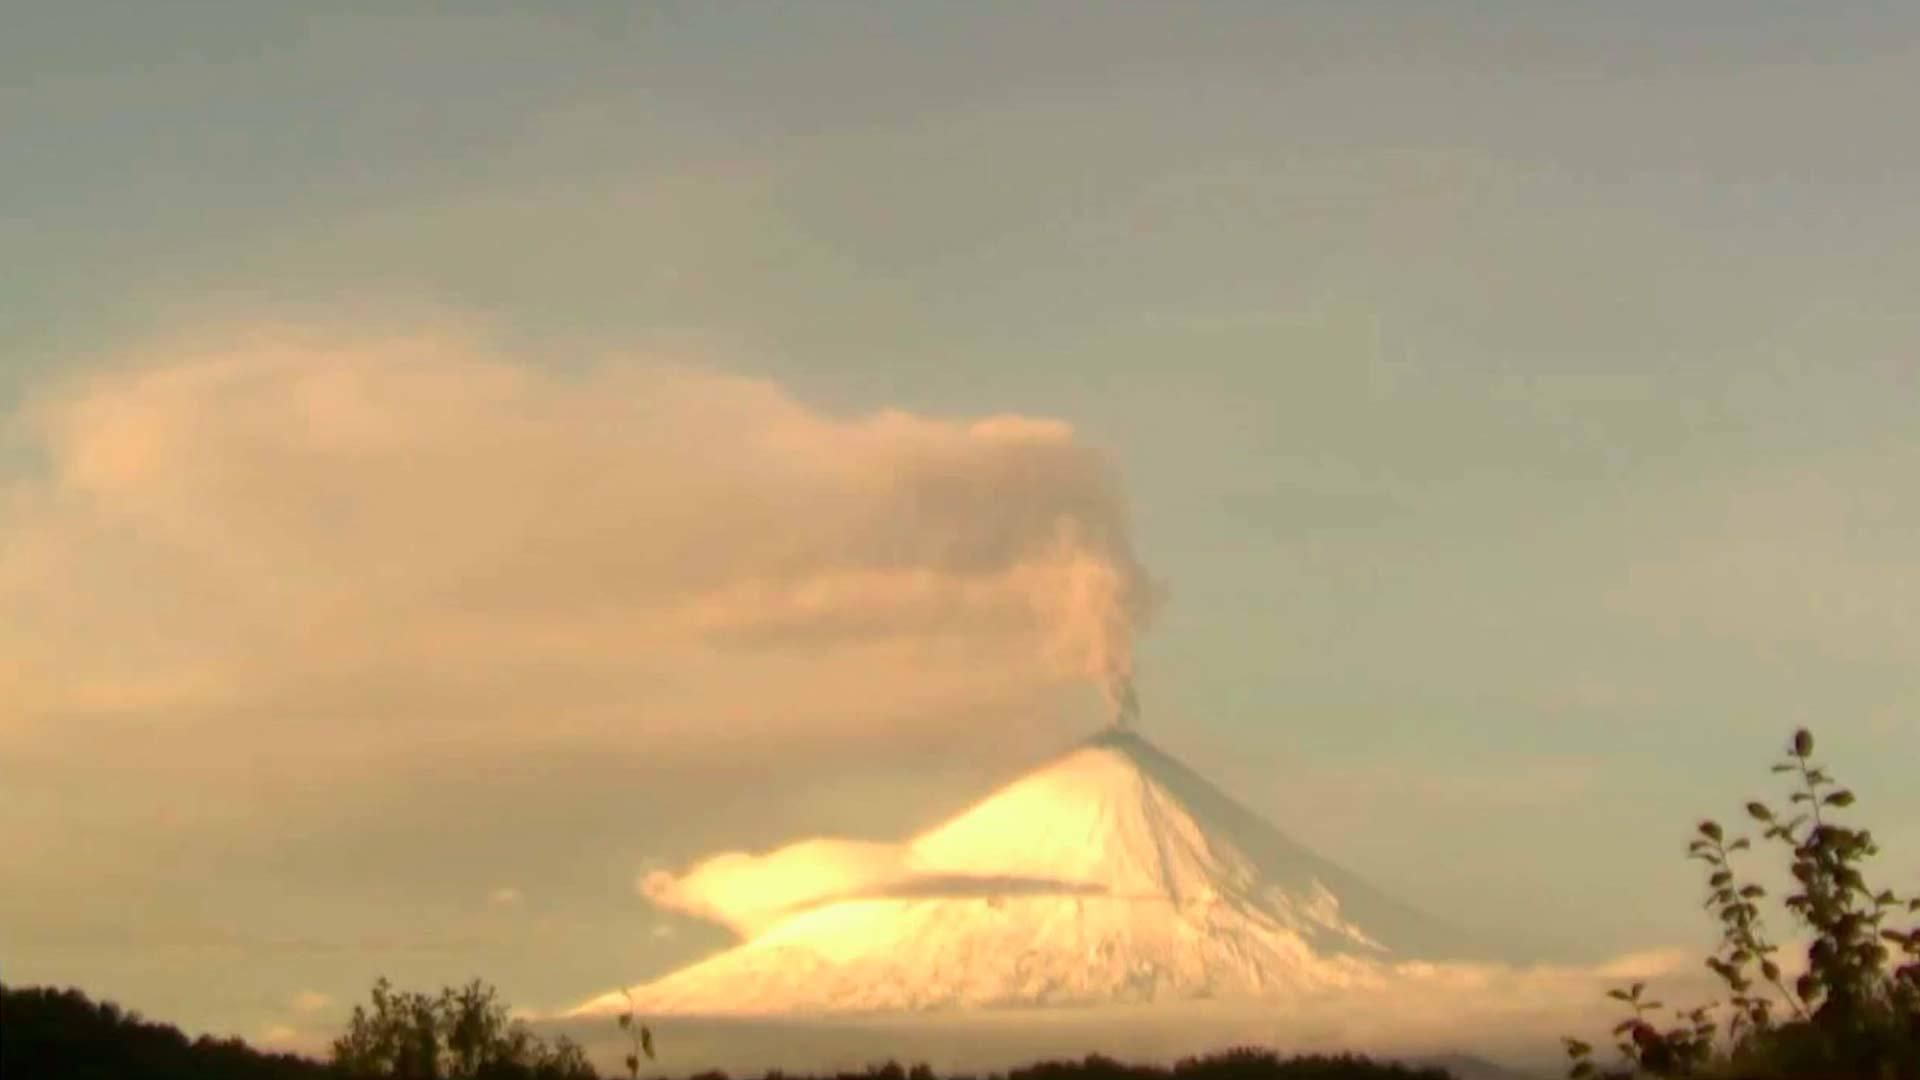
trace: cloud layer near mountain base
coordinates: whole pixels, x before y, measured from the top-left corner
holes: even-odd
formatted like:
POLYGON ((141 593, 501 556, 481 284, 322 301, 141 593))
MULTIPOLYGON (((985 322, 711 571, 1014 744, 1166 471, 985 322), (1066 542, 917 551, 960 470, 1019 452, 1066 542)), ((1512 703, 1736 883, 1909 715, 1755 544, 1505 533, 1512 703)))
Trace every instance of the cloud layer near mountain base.
MULTIPOLYGON (((1180 1057, 1247 1045, 1272 1047, 1284 1054, 1358 1052, 1386 1058, 1462 1054, 1546 1074, 1564 1062, 1559 1039, 1570 1034, 1599 1043, 1618 1012, 1604 992, 1631 979, 1648 979, 1662 999, 1676 1004, 1710 1001, 1714 988, 1696 960, 1681 950, 1653 950, 1594 966, 1511 967, 1454 965, 1408 967, 1377 986, 1269 1001, 1201 1001, 878 1017, 780 1018, 656 1017, 653 1026, 679 1069, 717 1068, 742 1076, 774 1067, 800 1072, 860 1067, 879 1060, 927 1061, 940 1071, 978 1073, 1047 1058, 1077 1058, 1096 1052, 1123 1060, 1169 1062, 1180 1057)), ((606 1018, 546 1021, 543 1026, 570 1033, 611 1062, 619 1058, 606 1018)))

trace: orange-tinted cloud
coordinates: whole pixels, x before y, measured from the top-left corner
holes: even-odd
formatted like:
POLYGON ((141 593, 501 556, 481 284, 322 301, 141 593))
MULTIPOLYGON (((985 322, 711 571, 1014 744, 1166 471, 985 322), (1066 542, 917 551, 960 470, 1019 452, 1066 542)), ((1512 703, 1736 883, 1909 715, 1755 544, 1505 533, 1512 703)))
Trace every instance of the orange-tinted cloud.
POLYGON ((155 751, 200 755, 271 749, 358 753, 422 743, 597 739, 671 747, 749 737, 863 738, 933 724, 966 724, 983 703, 1020 700, 1080 681, 1125 678, 1149 590, 1130 546, 1124 501, 1108 463, 1060 420, 1015 416, 949 420, 893 410, 848 417, 815 410, 768 382, 650 358, 615 359, 567 372, 446 337, 368 339, 256 331, 211 347, 164 349, 44 391, 11 427, 34 464, 0 476, 0 678, 14 704, 0 737, 27 743, 86 738, 88 728, 153 736, 155 751))

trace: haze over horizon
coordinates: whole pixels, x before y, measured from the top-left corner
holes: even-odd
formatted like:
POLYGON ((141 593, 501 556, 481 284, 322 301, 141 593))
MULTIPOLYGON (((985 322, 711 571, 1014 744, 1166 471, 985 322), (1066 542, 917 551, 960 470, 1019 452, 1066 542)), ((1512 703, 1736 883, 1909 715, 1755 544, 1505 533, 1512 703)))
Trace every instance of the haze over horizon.
POLYGON ((721 950, 734 935, 636 892, 643 875, 822 835, 899 842, 1105 724, 1132 674, 1144 733, 1277 827, 1421 909, 1584 962, 1712 939, 1682 847, 1694 819, 1738 812, 1791 728, 1810 724, 1880 840, 1889 885, 1920 890, 1920 550, 1920 152, 1896 103, 1920 98, 1920 11, 1893 3, 1303 4, 960 6, 622 4, 302 7, 202 0, 80 3, 0 6, 0 882, 0 959, 8 983, 73 984, 191 1028, 312 1047, 383 972, 405 986, 487 977, 518 1005, 550 1011, 721 950))

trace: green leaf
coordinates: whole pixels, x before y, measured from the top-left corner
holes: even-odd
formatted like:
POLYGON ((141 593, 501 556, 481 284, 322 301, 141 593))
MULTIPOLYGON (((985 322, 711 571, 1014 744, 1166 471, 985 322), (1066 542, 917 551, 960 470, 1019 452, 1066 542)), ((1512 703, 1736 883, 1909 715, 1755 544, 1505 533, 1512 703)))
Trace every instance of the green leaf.
POLYGON ((1757 820, 1765 822, 1773 819, 1772 811, 1763 804, 1756 801, 1748 803, 1746 807, 1749 814, 1757 820))
POLYGON ((1717 843, 1724 837, 1721 828, 1717 823, 1711 820, 1704 820, 1699 825, 1697 830, 1717 843))
POLYGON ((1855 796, 1848 790, 1842 789, 1826 796, 1824 801, 1826 805, 1844 808, 1853 804, 1855 796))
POLYGON ((1814 746, 1813 738, 1809 731, 1803 728, 1796 731, 1793 737, 1792 750, 1794 756, 1803 759, 1811 754, 1814 746))
POLYGON ((618 1026, 624 1030, 630 1028, 633 1020, 632 1014, 621 1014, 617 1019, 618 1026))

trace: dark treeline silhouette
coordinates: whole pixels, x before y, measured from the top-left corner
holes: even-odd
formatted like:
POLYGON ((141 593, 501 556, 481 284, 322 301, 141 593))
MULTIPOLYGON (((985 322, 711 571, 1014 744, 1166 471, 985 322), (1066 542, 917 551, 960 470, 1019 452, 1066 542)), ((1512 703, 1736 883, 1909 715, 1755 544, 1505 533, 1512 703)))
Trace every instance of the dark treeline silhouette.
MULTIPOLYGON (((256 1050, 237 1039, 189 1038, 174 1026, 149 1021, 110 1002, 95 1002, 76 989, 10 988, 0 985, 0 1079, 15 1080, 370 1080, 414 1075, 448 1077, 462 1074, 459 1063, 444 1060, 415 1072, 409 1062, 394 1060, 356 1069, 337 1052, 334 1062, 256 1050)), ((1417 1068, 1350 1055, 1282 1058, 1267 1050, 1242 1048, 1181 1061, 1170 1068, 1127 1064, 1097 1055, 1077 1061, 1045 1061, 984 1077, 979 1080, 1447 1080, 1452 1074, 1438 1067, 1417 1068)), ((827 1077, 768 1071, 763 1080, 941 1080, 926 1064, 907 1067, 892 1062, 827 1077)), ((491 1067, 484 1063, 465 1074, 483 1078, 539 1076, 539 1069, 513 1062, 491 1067)), ((730 1080, 723 1072, 705 1072, 689 1080, 730 1080)))
POLYGON ((1043 1062, 1010 1071, 1004 1080, 1207 1080, 1404 1080, 1449 1080, 1451 1073, 1438 1067, 1413 1067, 1398 1063, 1377 1062, 1361 1055, 1313 1055, 1284 1058, 1266 1049, 1242 1047, 1200 1057, 1182 1059, 1170 1069, 1124 1064, 1096 1055, 1077 1062, 1043 1062))
MULTIPOLYGON (((1131 1064, 1093 1054, 1081 1060, 1049 1060, 978 1078, 958 1074, 945 1080, 1450 1080, 1452 1074, 1444 1069, 1373 1061, 1360 1055, 1282 1057, 1271 1051, 1255 1048, 1238 1048, 1206 1056, 1183 1059, 1171 1068, 1131 1064)), ((924 1063, 907 1068, 893 1061, 858 1072, 844 1071, 828 1075, 806 1076, 770 1070, 759 1080, 942 1080, 924 1063)), ((697 1074, 688 1080, 732 1080, 725 1072, 710 1071, 697 1074)))
POLYGON ((339 1075, 321 1062, 289 1054, 268 1054, 255 1049, 236 1038, 216 1039, 206 1036, 191 1040, 174 1026, 149 1021, 110 1002, 94 1002, 78 990, 29 987, 13 989, 0 985, 0 1076, 8 1080, 252 1080, 329 1080, 339 1075))

